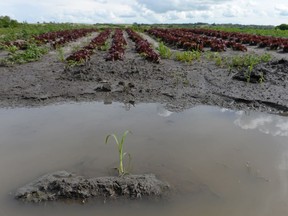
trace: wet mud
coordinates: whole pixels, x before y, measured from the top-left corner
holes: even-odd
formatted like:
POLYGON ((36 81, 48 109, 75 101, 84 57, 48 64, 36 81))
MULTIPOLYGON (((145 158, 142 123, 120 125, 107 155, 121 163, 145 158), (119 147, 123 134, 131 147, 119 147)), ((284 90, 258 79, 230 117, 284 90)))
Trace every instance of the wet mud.
POLYGON ((152 174, 140 175, 127 175, 120 177, 109 177, 87 178, 70 173, 66 171, 58 171, 53 173, 45 175, 21 188, 18 189, 15 195, 15 198, 26 202, 32 202, 37 203, 46 201, 67 200, 77 200, 83 202, 88 199, 95 198, 115 199, 119 198, 132 199, 159 199, 168 193, 170 186, 166 183, 162 182, 156 178, 156 176, 152 174))

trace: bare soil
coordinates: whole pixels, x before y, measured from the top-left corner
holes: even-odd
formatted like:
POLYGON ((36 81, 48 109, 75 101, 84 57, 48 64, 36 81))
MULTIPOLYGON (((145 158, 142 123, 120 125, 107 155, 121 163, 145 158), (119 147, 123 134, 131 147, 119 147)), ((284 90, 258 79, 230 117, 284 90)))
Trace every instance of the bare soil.
MULTIPOLYGON (((104 61, 108 51, 97 51, 86 65, 69 68, 57 58, 57 53, 51 52, 45 56, 40 61, 11 67, 0 67, 0 107, 27 106, 35 106, 68 101, 103 101, 109 103, 115 101, 127 104, 148 103, 153 102, 164 103, 169 110, 179 111, 199 104, 213 105, 227 108, 245 110, 254 110, 267 112, 284 113, 288 112, 288 96, 287 92, 288 74, 287 54, 271 51, 267 51, 274 57, 272 62, 255 67, 255 74, 263 72, 265 80, 261 83, 253 82, 248 83, 234 76, 240 71, 229 72, 228 68, 217 67, 214 62, 209 61, 204 58, 190 64, 183 63, 172 60, 162 60, 160 64, 151 63, 143 59, 134 49, 135 44, 125 35, 128 43, 124 61, 104 61)), ((232 51, 228 51, 220 55, 237 55, 243 53, 232 51)), ((261 53, 265 50, 249 48, 250 53, 261 53)), ((71 44, 65 48, 65 56, 71 52, 71 44)), ((151 42, 154 39, 146 35, 151 42)), ((157 47, 155 39, 153 43, 157 47)))

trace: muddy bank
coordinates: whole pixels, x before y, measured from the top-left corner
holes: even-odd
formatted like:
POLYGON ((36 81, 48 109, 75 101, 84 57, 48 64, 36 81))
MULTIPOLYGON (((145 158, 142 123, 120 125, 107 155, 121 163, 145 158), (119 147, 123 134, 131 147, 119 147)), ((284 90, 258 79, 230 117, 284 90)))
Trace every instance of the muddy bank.
MULTIPOLYGON (((246 82, 241 79, 235 79, 235 75, 240 71, 230 71, 226 68, 217 67, 214 62, 209 61, 203 57, 201 60, 190 64, 182 63, 172 60, 162 60, 160 64, 149 63, 134 51, 134 43, 127 39, 128 43, 124 61, 110 62, 104 61, 108 51, 97 51, 86 65, 69 68, 58 60, 56 54, 52 52, 38 62, 10 67, 0 67, 0 106, 4 107, 11 106, 34 106, 66 101, 85 101, 90 100, 108 103, 115 101, 130 104, 157 102, 165 104, 168 109, 177 111, 203 104, 243 110, 254 110, 268 112, 288 112, 287 76, 288 70, 284 59, 282 63, 275 57, 274 62, 260 66, 265 72, 264 82, 246 82)), ((228 51, 222 55, 228 55, 233 52, 233 55, 238 52, 228 51)))
POLYGON ((83 202, 87 199, 91 198, 112 199, 124 198, 127 199, 159 199, 168 193, 170 186, 166 183, 160 181, 153 174, 139 175, 128 175, 121 177, 106 177, 90 178, 90 179, 70 173, 66 171, 57 171, 57 172, 45 175, 21 188, 16 191, 15 198, 26 202, 37 202, 63 200, 78 200, 83 202))

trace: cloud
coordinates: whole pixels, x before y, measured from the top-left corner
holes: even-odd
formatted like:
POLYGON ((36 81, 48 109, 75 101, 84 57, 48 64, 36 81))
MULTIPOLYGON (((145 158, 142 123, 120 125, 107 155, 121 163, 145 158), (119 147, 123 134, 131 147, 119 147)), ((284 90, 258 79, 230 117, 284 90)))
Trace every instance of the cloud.
POLYGON ((8 15, 20 21, 36 22, 38 21, 73 22, 100 23, 131 23, 135 22, 140 23, 193 23, 197 22, 220 23, 260 24, 268 25, 271 24, 278 25, 283 23, 283 18, 288 16, 287 0, 277 0, 277 5, 269 0, 176 0, 98 0, 83 0, 79 1, 73 0, 26 0, 24 4, 22 0, 4 0, 0 2, 0 15, 8 15))
POLYGON ((246 113, 242 111, 238 112, 237 113, 237 118, 234 122, 234 124, 246 130, 257 130, 263 133, 272 135, 273 136, 288 136, 288 120, 282 117, 259 113, 251 113, 248 115, 244 114, 246 113))
POLYGON ((137 17, 137 14, 133 14, 135 13, 131 14, 119 15, 120 18, 133 18, 137 17))
POLYGON ((275 8, 275 9, 280 16, 288 16, 288 7, 284 5, 277 5, 275 8))
POLYGON ((172 115, 174 113, 172 112, 171 112, 166 109, 165 109, 163 105, 158 105, 157 108, 157 114, 162 117, 168 117, 172 115))
POLYGON ((157 13, 165 13, 171 11, 206 11, 210 10, 211 6, 219 4, 224 2, 228 2, 228 0, 201 0, 203 1, 197 0, 168 0, 164 1, 150 0, 137 0, 139 4, 140 4, 152 11, 156 12, 157 13))
POLYGON ((230 6, 232 7, 228 7, 224 9, 222 14, 223 14, 224 17, 235 17, 242 16, 244 11, 239 7, 237 6, 230 6))

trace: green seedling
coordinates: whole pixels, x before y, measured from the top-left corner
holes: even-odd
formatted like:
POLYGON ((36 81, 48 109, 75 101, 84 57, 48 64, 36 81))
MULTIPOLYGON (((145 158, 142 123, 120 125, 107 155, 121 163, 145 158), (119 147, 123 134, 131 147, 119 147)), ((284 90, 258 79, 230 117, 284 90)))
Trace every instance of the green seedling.
POLYGON ((109 44, 106 40, 105 44, 100 47, 100 50, 103 51, 107 51, 109 48, 109 44))
POLYGON ((215 52, 207 51, 205 54, 206 59, 212 61, 214 61, 216 65, 220 67, 221 65, 222 67, 224 63, 225 64, 226 59, 225 59, 217 52, 215 52))
POLYGON ((249 83, 250 82, 251 74, 253 70, 253 66, 254 68, 253 64, 251 65, 249 65, 248 68, 244 73, 244 75, 246 79, 247 83, 249 83))
MULTIPOLYGON (((123 147, 126 137, 128 133, 132 133, 128 130, 127 130, 123 133, 120 143, 118 137, 114 134, 107 135, 106 137, 105 144, 107 144, 110 137, 113 137, 117 146, 118 150, 119 160, 119 165, 118 170, 119 176, 122 176, 128 173, 126 169, 124 168, 123 161, 124 158, 127 153, 123 151, 123 147)), ((129 162, 131 158, 131 157, 128 153, 129 157, 129 162)))
POLYGON ((213 60, 214 58, 214 53, 210 51, 206 51, 204 55, 204 57, 208 60, 213 60))
POLYGON ((221 65, 222 67, 223 61, 223 60, 221 56, 219 55, 217 55, 214 60, 216 65, 220 67, 221 65))
POLYGON ((11 54, 11 55, 14 54, 19 50, 18 47, 17 47, 13 45, 9 46, 6 46, 3 48, 11 54))
POLYGON ((57 55, 57 57, 59 61, 64 62, 65 62, 65 57, 63 48, 59 47, 56 49, 57 55))
POLYGON ((78 66, 84 65, 86 63, 84 59, 80 60, 82 61, 78 61, 70 60, 66 61, 68 67, 72 68, 78 66))
POLYGON ((260 58, 262 62, 269 62, 270 61, 272 57, 271 54, 267 53, 266 53, 262 55, 261 54, 260 58))
POLYGON ((171 50, 167 47, 165 46, 163 42, 160 42, 158 47, 157 48, 158 51, 160 55, 163 59, 170 59, 172 55, 172 54, 171 50))
POLYGON ((185 62, 190 63, 194 60, 199 60, 201 56, 201 52, 197 51, 186 51, 184 52, 177 52, 175 57, 177 61, 185 62))
MULTIPOLYGON (((250 82, 251 74, 253 70, 255 67, 256 66, 262 62, 267 62, 271 60, 271 55, 266 53, 266 54, 261 55, 249 54, 238 56, 234 56, 229 58, 226 64, 229 68, 231 72, 232 68, 237 68, 238 70, 242 70, 246 79, 246 80, 248 83, 250 82)), ((263 73, 259 79, 259 83, 263 83, 265 81, 263 73)))
POLYGON ((263 72, 260 73, 259 83, 262 84, 264 81, 265 83, 265 80, 263 72))

